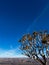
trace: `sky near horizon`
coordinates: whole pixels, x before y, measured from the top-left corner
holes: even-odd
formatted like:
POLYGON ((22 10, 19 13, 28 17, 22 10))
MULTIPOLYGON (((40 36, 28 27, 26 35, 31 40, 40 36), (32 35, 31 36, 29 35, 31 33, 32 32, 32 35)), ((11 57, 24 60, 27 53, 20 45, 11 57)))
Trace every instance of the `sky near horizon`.
POLYGON ((0 57, 23 57, 21 54, 21 52, 19 48, 20 44, 19 42, 18 44, 18 41, 21 37, 23 34, 30 32, 31 33, 33 31, 37 30, 37 31, 41 30, 45 30, 45 29, 49 31, 49 0, 0 0, 0 57))

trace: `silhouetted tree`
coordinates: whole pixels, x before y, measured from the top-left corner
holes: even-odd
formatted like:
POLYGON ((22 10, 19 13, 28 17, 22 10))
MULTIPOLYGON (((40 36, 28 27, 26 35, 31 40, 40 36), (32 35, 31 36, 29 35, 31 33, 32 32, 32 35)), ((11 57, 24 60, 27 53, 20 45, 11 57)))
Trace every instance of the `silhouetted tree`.
POLYGON ((27 33, 29 34, 26 34, 23 36, 22 37, 19 41, 21 44, 20 49, 24 52, 22 53, 30 58, 40 62, 42 65, 46 65, 46 58, 48 58, 49 54, 49 35, 47 31, 43 31, 41 32, 34 32, 31 34, 27 33))

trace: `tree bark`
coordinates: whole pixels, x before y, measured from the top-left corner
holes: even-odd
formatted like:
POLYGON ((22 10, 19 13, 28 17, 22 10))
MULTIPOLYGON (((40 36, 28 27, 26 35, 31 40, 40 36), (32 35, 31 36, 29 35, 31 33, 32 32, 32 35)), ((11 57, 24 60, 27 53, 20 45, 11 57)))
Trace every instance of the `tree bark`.
POLYGON ((40 62, 42 65, 46 65, 47 64, 43 62, 39 59, 37 59, 39 63, 40 62))
POLYGON ((42 65, 46 65, 46 60, 45 56, 42 56, 44 61, 44 63, 36 54, 37 60, 37 61, 41 63, 42 65))

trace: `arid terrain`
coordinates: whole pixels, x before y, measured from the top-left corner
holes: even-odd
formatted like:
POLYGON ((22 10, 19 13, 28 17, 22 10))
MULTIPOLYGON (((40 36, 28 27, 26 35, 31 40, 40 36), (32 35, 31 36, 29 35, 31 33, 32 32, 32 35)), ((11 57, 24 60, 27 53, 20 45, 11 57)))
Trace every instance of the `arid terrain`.
POLYGON ((42 65, 36 61, 30 59, 24 58, 0 58, 0 65, 42 65))
MULTIPOLYGON (((40 63, 34 60, 33 60, 26 58, 0 58, 0 65, 42 65, 40 63)), ((49 65, 49 60, 47 64, 48 65, 49 65)))

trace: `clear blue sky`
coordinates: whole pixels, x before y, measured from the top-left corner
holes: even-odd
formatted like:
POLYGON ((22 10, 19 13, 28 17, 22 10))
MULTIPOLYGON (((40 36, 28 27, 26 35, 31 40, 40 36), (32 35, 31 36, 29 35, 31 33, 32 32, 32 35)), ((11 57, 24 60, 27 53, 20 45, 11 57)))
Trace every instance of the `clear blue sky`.
MULTIPOLYGON (((43 30, 47 29, 49 32, 49 0, 0 0, 0 49, 3 49, 0 51, 4 51, 12 49, 10 48, 14 49, 18 48, 19 44, 18 41, 24 33, 31 32, 35 30, 39 31, 37 30, 41 30, 45 29, 43 30)), ((16 51, 19 52, 21 51, 16 51)))

